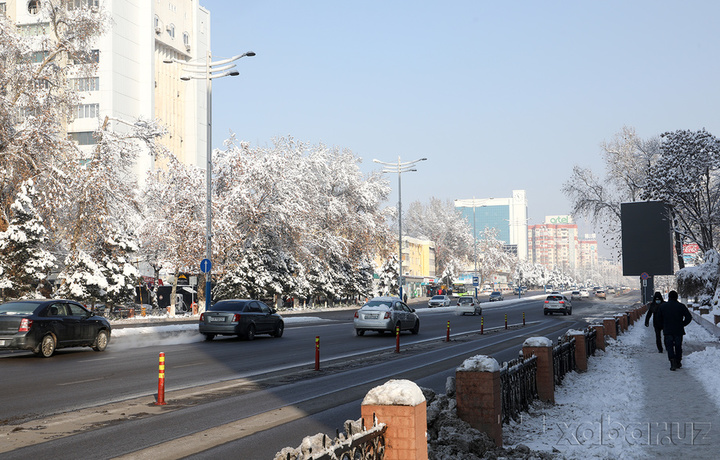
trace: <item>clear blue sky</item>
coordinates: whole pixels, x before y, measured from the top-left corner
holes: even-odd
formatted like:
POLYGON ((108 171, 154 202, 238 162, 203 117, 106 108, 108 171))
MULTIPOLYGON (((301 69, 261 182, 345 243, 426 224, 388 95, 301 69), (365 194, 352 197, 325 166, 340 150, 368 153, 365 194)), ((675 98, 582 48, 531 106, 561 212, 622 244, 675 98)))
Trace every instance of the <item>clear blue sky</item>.
MULTIPOLYGON (((216 81, 213 88, 213 146, 221 147, 230 130, 253 145, 268 145, 275 136, 291 136, 299 140, 350 149, 362 159, 365 172, 378 168, 371 159, 390 161, 428 158, 415 173, 403 174, 402 204, 435 198, 509 197, 512 189, 527 189, 530 224, 540 223, 546 215, 566 214, 571 206, 560 190, 575 164, 594 168, 604 175, 600 143, 611 139, 625 125, 635 127, 640 137, 650 137, 668 130, 705 128, 720 137, 719 1, 443 1, 261 1, 199 0, 211 13, 213 55, 220 58, 255 50, 257 56, 238 61, 240 76, 216 81)), ((393 193, 388 204, 397 203, 397 176, 390 176, 393 193)))

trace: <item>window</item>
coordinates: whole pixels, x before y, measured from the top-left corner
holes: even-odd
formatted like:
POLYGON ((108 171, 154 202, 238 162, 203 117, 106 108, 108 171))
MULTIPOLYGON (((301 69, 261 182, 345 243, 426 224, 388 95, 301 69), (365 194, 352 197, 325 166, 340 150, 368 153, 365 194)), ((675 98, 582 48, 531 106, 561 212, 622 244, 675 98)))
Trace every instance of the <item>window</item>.
POLYGON ((31 54, 31 62, 36 63, 42 63, 49 54, 47 51, 36 51, 31 54))
POLYGON ((99 104, 81 104, 76 107, 75 114, 75 118, 97 118, 99 114, 99 104))
POLYGON ((172 23, 167 26, 167 31, 169 36, 174 39, 175 35, 175 27, 172 23))
POLYGON ((159 16, 155 15, 154 20, 154 26, 156 34, 158 34, 158 36, 161 32, 161 24, 159 16))
POLYGON ((86 78, 76 78, 72 79, 74 89, 77 91, 99 91, 99 77, 88 77, 86 78))
POLYGON ((65 0, 65 5, 68 10, 79 9, 85 5, 92 9, 93 8, 98 8, 99 4, 99 0, 65 0))
POLYGON ((68 137, 75 142, 80 145, 93 145, 97 143, 94 137, 94 133, 91 131, 87 131, 85 132, 72 132, 68 134, 68 137))
POLYGON ((183 35, 183 42, 185 46, 185 47, 189 49, 190 45, 190 39, 189 34, 188 32, 184 32, 183 35))
POLYGON ((88 53, 83 53, 83 55, 76 57, 78 58, 73 58, 73 64, 82 64, 95 63, 99 63, 99 58, 100 52, 96 49, 91 51, 88 53))
POLYGON ((39 13, 41 5, 39 0, 30 0, 28 3, 28 11, 29 13, 34 15, 39 13))
POLYGON ((6 16, 6 3, 4 2, 2 3, 0 3, 0 14, 3 14, 1 15, 6 16))

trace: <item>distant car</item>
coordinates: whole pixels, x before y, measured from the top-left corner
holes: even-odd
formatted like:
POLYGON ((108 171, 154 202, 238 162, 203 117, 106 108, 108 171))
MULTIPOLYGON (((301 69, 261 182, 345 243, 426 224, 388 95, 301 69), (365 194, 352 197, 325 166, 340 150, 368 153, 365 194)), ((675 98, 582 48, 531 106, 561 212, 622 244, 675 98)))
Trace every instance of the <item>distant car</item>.
POLYGON ((613 287, 607 287, 606 292, 608 294, 616 294, 616 289, 613 287))
POLYGON ((580 292, 580 297, 581 299, 585 298, 589 298, 590 296, 589 291, 586 289, 581 289, 580 292))
POLYGON ((490 294, 489 299, 489 301, 500 301, 504 300, 504 298, 501 291, 494 291, 490 294))
POLYGON ((428 308, 437 307, 450 306, 451 301, 449 297, 446 295, 436 295, 431 298, 428 302, 428 308))
POLYGON ((581 294, 579 290, 575 290, 571 292, 571 300, 581 300, 581 294))
POLYGON ((545 300, 543 309, 544 315, 553 314, 551 313, 561 312, 565 315, 572 315, 572 302, 568 298, 563 295, 548 295, 545 300))
POLYGON ((199 332, 204 335, 207 341, 213 340, 216 335, 234 335, 242 337, 248 340, 253 340, 257 334, 269 334, 277 338, 282 337, 284 330, 284 322, 282 317, 261 301, 248 299, 219 300, 199 316, 199 332))
POLYGON ((381 334, 385 332, 394 332, 399 325, 401 330, 408 330, 413 334, 418 334, 420 324, 419 319, 414 309, 410 308, 398 297, 375 297, 362 306, 354 315, 354 324, 357 336, 362 336, 367 331, 376 331, 381 334))
POLYGON ((513 289, 513 293, 517 295, 520 294, 525 293, 527 290, 526 286, 518 286, 520 287, 516 287, 513 289))
POLYGON ((595 295, 596 297, 601 299, 606 300, 606 294, 605 290, 601 289, 597 289, 599 290, 596 290, 595 295))
POLYGON ((68 347, 89 347, 100 352, 105 350, 110 340, 111 326, 106 318, 95 315, 79 303, 69 300, 55 299, 51 300, 35 300, 13 301, 0 305, 0 349, 29 350, 36 354, 46 358, 51 357, 57 349, 68 347))
POLYGON ((468 313, 474 315, 482 315, 482 309, 478 300, 472 297, 462 297, 458 299, 457 309, 456 311, 460 314, 464 315, 468 313))
POLYGON ((551 293, 553 290, 553 286, 551 285, 545 285, 544 289, 545 293, 551 293))

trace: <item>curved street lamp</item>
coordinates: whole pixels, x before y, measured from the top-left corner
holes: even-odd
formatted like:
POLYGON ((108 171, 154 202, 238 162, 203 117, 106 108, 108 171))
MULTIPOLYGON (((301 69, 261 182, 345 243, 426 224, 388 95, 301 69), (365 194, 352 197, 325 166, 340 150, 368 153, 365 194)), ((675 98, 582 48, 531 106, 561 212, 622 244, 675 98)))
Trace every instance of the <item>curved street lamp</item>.
POLYGON ((256 56, 255 52, 251 51, 225 59, 213 62, 211 53, 208 49, 204 63, 196 63, 174 59, 164 60, 166 64, 178 63, 186 74, 179 78, 184 81, 195 79, 206 81, 207 101, 207 138, 206 169, 206 254, 207 266, 203 270, 206 274, 205 301, 205 309, 209 308, 212 300, 211 287, 211 280, 212 266, 210 262, 212 258, 212 167, 212 80, 228 76, 235 76, 239 75, 233 62, 243 57, 249 57, 256 56))
POLYGON ((380 164, 384 166, 383 173, 398 173, 398 208, 399 244, 399 270, 398 274, 399 294, 399 298, 403 299, 403 291, 402 254, 402 213, 401 190, 401 173, 406 172, 413 172, 417 171, 414 167, 418 162, 428 160, 424 158, 402 163, 399 155, 398 157, 397 163, 388 163, 373 159, 373 162, 380 164))

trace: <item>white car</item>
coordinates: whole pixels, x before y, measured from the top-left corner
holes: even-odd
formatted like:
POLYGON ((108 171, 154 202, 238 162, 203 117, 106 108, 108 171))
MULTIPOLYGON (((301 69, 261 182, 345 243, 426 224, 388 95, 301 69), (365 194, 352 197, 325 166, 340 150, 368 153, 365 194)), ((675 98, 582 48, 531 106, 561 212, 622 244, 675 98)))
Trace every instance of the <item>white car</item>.
POLYGON ((419 319, 414 309, 408 307, 400 298, 394 297, 377 297, 372 299, 355 312, 354 317, 354 324, 357 336, 362 336, 367 331, 375 331, 382 335, 385 332, 393 333, 398 326, 402 330, 408 330, 413 334, 418 334, 419 330, 419 319))
POLYGON ((431 298, 428 302, 428 308, 450 306, 451 301, 449 297, 446 295, 436 295, 431 298))
POLYGON ((458 315, 472 314, 473 315, 482 315, 482 309, 478 300, 472 297, 465 296, 458 299, 458 302, 456 311, 458 315))
POLYGON ((590 296, 589 291, 586 289, 581 289, 580 292, 580 298, 582 299, 591 297, 590 296))

